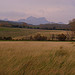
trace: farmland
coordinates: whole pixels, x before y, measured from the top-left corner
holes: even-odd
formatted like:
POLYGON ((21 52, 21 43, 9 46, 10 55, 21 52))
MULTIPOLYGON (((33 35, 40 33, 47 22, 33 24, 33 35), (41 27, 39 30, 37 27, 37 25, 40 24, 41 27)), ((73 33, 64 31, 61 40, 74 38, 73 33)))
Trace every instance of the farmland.
POLYGON ((75 0, 0 0, 0 75, 75 75, 75 0))
POLYGON ((57 34, 66 33, 66 31, 62 30, 46 30, 36 29, 32 29, 18 28, 12 28, 0 27, 0 37, 7 37, 18 38, 29 37, 30 35, 34 36, 35 34, 40 33, 40 34, 45 36, 50 37, 50 34, 57 34))
POLYGON ((17 41, 14 42, 10 41, 12 42, 6 41, 0 41, 0 75, 75 75, 75 43, 73 42, 39 42, 33 41, 35 42, 31 41, 33 42, 28 41, 30 42, 22 41, 24 42, 19 41, 15 42, 17 41))
MULTIPOLYGON (((58 42, 42 41, 0 41, 0 75, 75 75, 75 42, 58 42)), ((7 37, 18 38, 16 39, 26 37, 33 36, 39 33, 40 34, 48 37, 49 39, 50 35, 51 34, 62 34, 62 33, 66 34, 66 31, 62 30, 44 30, 34 29, 18 28, 12 28, 0 27, 0 37, 7 37)))

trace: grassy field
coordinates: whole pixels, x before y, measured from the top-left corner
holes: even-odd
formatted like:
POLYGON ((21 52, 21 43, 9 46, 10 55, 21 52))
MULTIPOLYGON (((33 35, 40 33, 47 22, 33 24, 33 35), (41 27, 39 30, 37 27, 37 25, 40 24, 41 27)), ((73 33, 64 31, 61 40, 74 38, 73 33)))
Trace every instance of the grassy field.
POLYGON ((33 36, 38 33, 40 33, 40 34, 48 37, 49 39, 50 35, 51 34, 57 34, 66 33, 66 31, 62 30, 42 30, 36 29, 32 29, 18 28, 10 28, 0 27, 0 37, 6 37, 19 38, 28 37, 32 35, 33 36))
POLYGON ((34 30, 30 29, 20 28, 4 28, 0 27, 0 37, 4 36, 3 37, 5 36, 8 37, 10 36, 14 38, 14 37, 27 36, 31 34, 37 33, 39 30, 32 29, 34 30))
POLYGON ((6 42, 5 41, 3 42, 0 41, 0 75, 75 75, 75 43, 73 42, 25 42, 27 41, 22 42, 18 41, 19 42, 11 42, 13 41, 9 42, 10 41, 6 42))

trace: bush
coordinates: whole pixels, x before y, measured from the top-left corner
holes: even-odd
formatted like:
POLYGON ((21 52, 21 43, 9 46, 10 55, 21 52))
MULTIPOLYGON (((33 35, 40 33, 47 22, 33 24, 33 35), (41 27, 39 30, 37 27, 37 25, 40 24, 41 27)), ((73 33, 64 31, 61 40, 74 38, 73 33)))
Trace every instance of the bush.
POLYGON ((12 40, 12 37, 4 37, 3 40, 12 40))
POLYGON ((2 36, 1 38, 0 36, 0 40, 3 40, 2 36))
POLYGON ((29 39, 32 40, 33 40, 33 37, 31 35, 29 39))
POLYGON ((34 36, 34 40, 41 41, 46 41, 47 39, 47 37, 43 36, 42 36, 39 34, 38 34, 34 36))
POLYGON ((58 40, 61 41, 65 41, 66 40, 66 36, 63 34, 59 34, 57 37, 58 40))

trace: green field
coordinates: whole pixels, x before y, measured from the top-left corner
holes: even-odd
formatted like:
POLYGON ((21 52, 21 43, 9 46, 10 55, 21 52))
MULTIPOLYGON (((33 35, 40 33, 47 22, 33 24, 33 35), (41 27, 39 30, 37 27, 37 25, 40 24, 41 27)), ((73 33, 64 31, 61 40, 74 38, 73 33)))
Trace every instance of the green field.
POLYGON ((75 43, 73 42, 74 43, 68 42, 25 42, 27 41, 22 42, 18 41, 19 42, 11 42, 13 41, 9 42, 10 41, 6 42, 0 42, 0 75, 75 75, 75 43))
POLYGON ((32 34, 33 34, 39 31, 40 30, 34 30, 36 29, 30 30, 32 29, 19 28, 2 28, 1 26, 0 31, 0 37, 4 36, 2 37, 6 36, 7 38, 8 36, 15 37, 26 36, 32 34))
POLYGON ((50 35, 51 34, 55 34, 66 33, 66 31, 62 30, 44 30, 36 29, 32 29, 18 28, 10 28, 0 27, 0 37, 7 37, 18 38, 29 37, 30 35, 34 36, 35 34, 40 33, 40 34, 48 37, 49 39, 50 35))

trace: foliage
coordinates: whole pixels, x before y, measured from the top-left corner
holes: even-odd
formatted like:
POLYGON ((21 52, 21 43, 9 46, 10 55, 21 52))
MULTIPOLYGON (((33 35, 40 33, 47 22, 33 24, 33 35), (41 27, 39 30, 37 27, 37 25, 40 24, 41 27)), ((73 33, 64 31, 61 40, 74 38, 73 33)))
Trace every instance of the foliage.
POLYGON ((71 28, 71 31, 75 32, 75 19, 74 19, 72 20, 71 20, 69 24, 71 28))
POLYGON ((0 37, 0 40, 12 40, 12 37, 0 37))
POLYGON ((5 37, 2 39, 7 40, 12 40, 12 37, 5 37))
POLYGON ((48 39, 46 38, 48 37, 42 36, 39 34, 38 34, 34 36, 34 40, 40 41, 44 41, 48 39))
MULTIPOLYGON (((10 28, 4 27, 0 27, 0 40, 2 40, 4 36, 5 37, 12 37, 12 39, 20 41, 21 40, 28 40, 26 41, 30 40, 34 41, 36 39, 33 37, 37 35, 35 34, 40 34, 40 36, 44 38, 41 39, 41 41, 45 40, 58 40, 58 38, 57 38, 59 34, 65 33, 63 34, 66 35, 67 38, 66 37, 67 42, 69 40, 75 40, 75 39, 72 34, 72 37, 69 33, 69 35, 66 34, 66 31, 62 30, 45 30, 33 29, 19 28, 10 28), (67 39, 68 37, 70 39, 67 39), (48 39, 46 39, 46 38, 47 38, 48 39)), ((75 35, 74 34, 74 36, 75 36, 75 35)), ((39 37, 39 36, 38 35, 38 37, 39 37)))
POLYGON ((31 25, 23 22, 19 22, 9 21, 0 21, 0 27, 6 27, 17 28, 21 28, 34 29, 39 29, 52 30, 64 30, 68 28, 69 26, 65 24, 59 24, 55 23, 51 24, 44 24, 38 25, 34 26, 36 25, 31 25))
POLYGON ((57 37, 58 40, 61 41, 65 41, 66 40, 66 36, 63 34, 59 34, 57 37))

